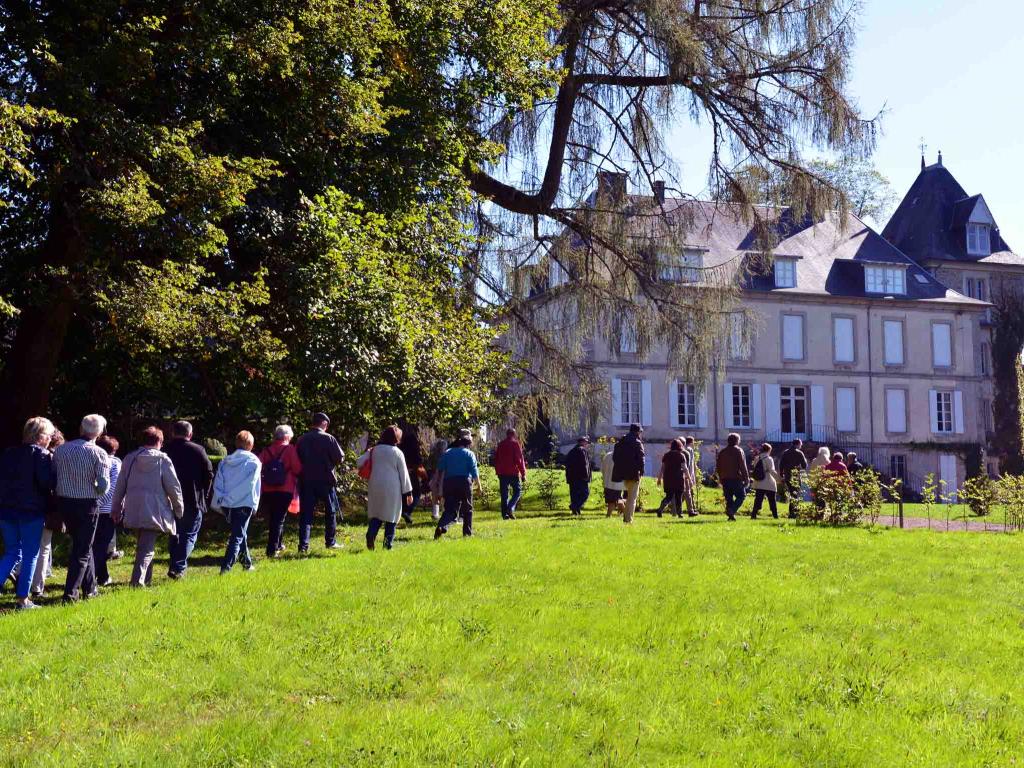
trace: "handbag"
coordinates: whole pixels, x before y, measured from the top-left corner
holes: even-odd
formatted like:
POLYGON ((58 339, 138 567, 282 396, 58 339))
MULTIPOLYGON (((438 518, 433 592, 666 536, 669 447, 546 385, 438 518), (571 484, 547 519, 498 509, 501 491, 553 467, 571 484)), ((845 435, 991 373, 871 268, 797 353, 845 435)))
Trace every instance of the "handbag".
POLYGON ((363 465, 358 468, 357 473, 359 477, 365 480, 370 479, 372 473, 373 459, 373 453, 374 449, 370 449, 369 455, 367 460, 363 465))

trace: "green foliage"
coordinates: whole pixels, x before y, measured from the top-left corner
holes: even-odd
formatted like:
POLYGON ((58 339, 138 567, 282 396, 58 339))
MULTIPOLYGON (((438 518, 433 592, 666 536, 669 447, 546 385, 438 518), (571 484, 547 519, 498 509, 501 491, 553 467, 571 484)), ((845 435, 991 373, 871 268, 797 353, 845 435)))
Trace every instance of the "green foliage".
MULTIPOLYGON (((553 449, 547 460, 541 465, 540 478, 534 482, 537 494, 547 510, 555 510, 558 503, 558 489, 563 484, 564 476, 558 471, 559 455, 557 449, 553 449)), ((538 473, 534 471, 533 475, 535 478, 538 473)))
POLYGON ((959 498, 967 504, 975 516, 988 516, 991 512, 998 499, 998 488, 995 482, 985 475, 966 478, 959 491, 959 498))
POLYGON ((859 523, 866 512, 872 521, 876 520, 880 511, 881 497, 878 475, 867 470, 855 476, 843 475, 817 467, 807 473, 807 480, 813 496, 813 503, 800 504, 796 513, 799 519, 808 522, 822 522, 834 525, 851 525, 859 523))
POLYGON ((479 104, 528 105, 551 89, 553 45, 546 37, 557 11, 551 0, 401 2, 329 0, 186 1, 157 16, 149 6, 108 0, 98 3, 44 1, 28 12, 5 6, 0 12, 0 183, 7 207, 0 210, 0 315, 8 318, 0 333, 4 378, 21 394, 10 410, 43 408, 39 363, 27 359, 33 349, 63 350, 44 363, 41 379, 55 389, 54 416, 101 410, 115 419, 188 413, 201 429, 229 433, 242 422, 266 430, 279 420, 302 421, 311 409, 329 410, 345 436, 401 417, 445 427, 488 416, 515 370, 491 346, 501 327, 483 330, 489 318, 475 302, 462 268, 462 254, 473 246, 460 220, 469 200, 463 167, 497 157, 502 147, 478 132, 479 104), (43 323, 51 307, 70 308, 43 323))
POLYGON ((214 438, 207 438, 203 440, 204 448, 208 456, 222 458, 228 456, 228 451, 225 445, 220 441, 214 438))

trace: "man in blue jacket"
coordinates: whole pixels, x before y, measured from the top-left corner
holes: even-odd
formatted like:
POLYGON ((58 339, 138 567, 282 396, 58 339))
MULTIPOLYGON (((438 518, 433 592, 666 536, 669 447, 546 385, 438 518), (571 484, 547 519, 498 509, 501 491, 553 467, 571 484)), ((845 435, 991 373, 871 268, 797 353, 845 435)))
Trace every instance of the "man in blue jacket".
POLYGON ((343 453, 336 439, 327 432, 330 422, 326 414, 318 413, 313 417, 310 429, 299 439, 297 447, 303 470, 300 481, 299 553, 308 552, 316 504, 322 501, 325 506, 325 546, 329 549, 341 548, 336 541, 336 526, 341 517, 336 488, 335 468, 343 462, 343 453))

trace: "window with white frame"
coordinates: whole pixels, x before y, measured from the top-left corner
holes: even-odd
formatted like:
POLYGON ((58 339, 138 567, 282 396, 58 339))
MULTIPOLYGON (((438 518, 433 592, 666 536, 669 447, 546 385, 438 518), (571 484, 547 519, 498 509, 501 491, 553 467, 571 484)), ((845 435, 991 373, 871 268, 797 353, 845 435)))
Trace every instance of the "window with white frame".
POLYGON ((642 392, 641 379, 620 379, 620 424, 627 424, 640 423, 642 416, 642 392))
POLYGON ((865 270, 865 291, 869 293, 884 294, 906 294, 906 267, 896 266, 866 265, 865 270))
POLYGON ((855 363, 854 337, 854 319, 849 317, 833 317, 833 337, 834 363, 855 363))
POLYGON ((731 388, 731 404, 730 404, 732 419, 731 423, 734 428, 751 428, 751 386, 748 384, 733 384, 731 388))
POLYGON ((967 226, 967 250, 970 255, 989 255, 991 251, 990 227, 986 224, 976 223, 969 223, 967 226))
POLYGON ((783 360, 790 361, 799 361, 804 359, 804 315, 790 314, 783 314, 782 319, 782 327, 783 335, 782 344, 783 360))
POLYGON ((774 262, 774 283, 776 288, 791 288, 796 287, 797 283, 796 268, 797 264, 796 259, 775 257, 774 262))
POLYGON ((906 433, 907 429, 906 398, 906 390, 902 389, 888 389, 886 392, 886 430, 890 433, 906 433))
POLYGON ((948 368, 952 366, 952 324, 943 322, 941 323, 932 323, 932 340, 933 366, 936 367, 948 368))
POLYGON ((891 480, 899 479, 905 483, 907 479, 907 471, 906 456, 901 454, 895 454, 890 456, 889 467, 889 473, 891 480))
POLYGON ((703 255, 701 251, 692 249, 686 249, 681 253, 663 253, 659 255, 659 276, 662 281, 684 283, 699 282, 703 265, 703 255))
POLYGON ((884 364, 889 365, 904 365, 904 323, 900 320, 883 320, 884 364))
POLYGON ((697 427, 697 393, 696 388, 693 384, 679 383, 678 386, 676 407, 677 411, 677 424, 681 427, 697 427))
POLYGON ((933 391, 934 403, 934 418, 933 431, 937 433, 953 433, 954 429, 954 394, 950 391, 933 391))
POLYGON ((731 313, 729 319, 729 350, 730 358, 738 360, 745 360, 750 358, 750 348, 745 317, 742 313, 731 313))

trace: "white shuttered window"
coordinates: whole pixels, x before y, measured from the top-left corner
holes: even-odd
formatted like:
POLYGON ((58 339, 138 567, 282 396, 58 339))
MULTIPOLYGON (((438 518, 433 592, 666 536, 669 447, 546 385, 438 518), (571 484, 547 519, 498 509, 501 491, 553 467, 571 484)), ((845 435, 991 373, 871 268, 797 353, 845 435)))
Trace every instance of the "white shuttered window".
POLYGON ((906 391, 901 389, 890 389, 886 391, 886 428, 889 433, 905 433, 907 430, 906 407, 906 391))
POLYGON ((948 323, 934 323, 932 326, 932 341, 933 363, 934 367, 952 367, 952 326, 948 323))
POLYGON ((783 359, 791 361, 804 360, 804 316, 787 314, 783 318, 783 359))
POLYGON ((854 352, 854 322, 852 318, 846 317, 834 317, 833 322, 834 362, 839 363, 853 363, 855 359, 854 352))
POLYGON ((884 361, 886 365, 904 365, 903 335, 904 322, 897 320, 884 320, 883 324, 884 346, 884 361))
POLYGON ((836 429, 841 432, 856 432, 857 428, 856 397, 856 389, 852 387, 836 387, 836 429))

